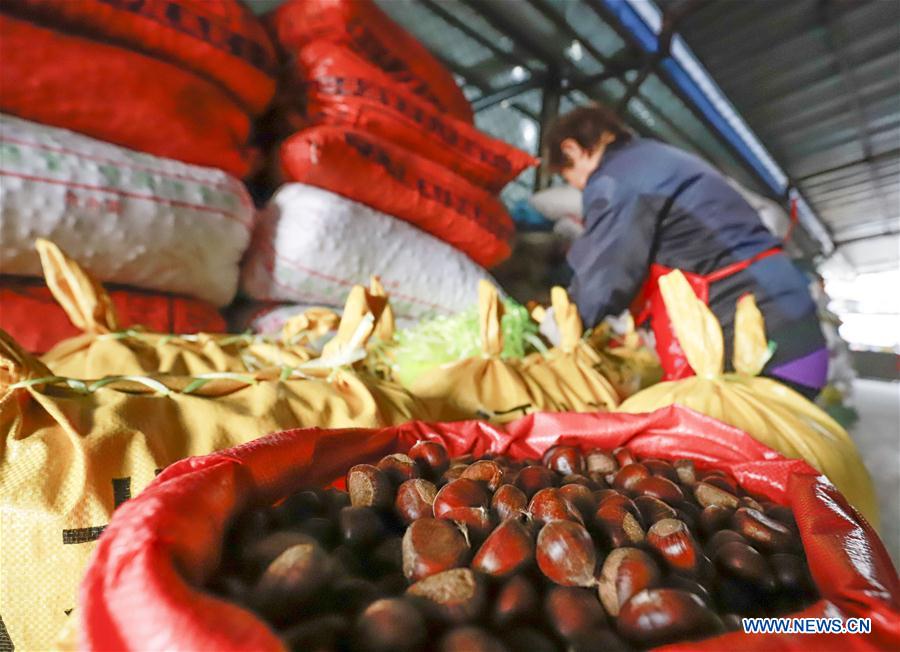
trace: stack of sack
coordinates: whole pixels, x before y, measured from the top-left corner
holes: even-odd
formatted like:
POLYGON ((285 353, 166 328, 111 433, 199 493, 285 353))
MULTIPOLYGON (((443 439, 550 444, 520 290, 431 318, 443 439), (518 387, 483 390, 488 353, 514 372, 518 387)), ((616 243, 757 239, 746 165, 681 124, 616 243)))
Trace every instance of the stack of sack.
POLYGON ((114 293, 123 323, 144 323, 164 331, 225 330, 216 308, 229 304, 237 291, 240 260, 250 241, 255 208, 240 179, 250 172, 255 159, 249 143, 252 122, 266 108, 274 93, 275 50, 263 26, 239 0, 175 0, 137 3, 120 0, 7 0, 0 6, 0 31, 3 35, 3 64, 0 68, 0 229, 0 294, 4 298, 3 323, 33 352, 43 351, 70 332, 39 281, 41 267, 33 245, 37 237, 51 238, 102 281, 124 286, 114 293))
POLYGON ((472 109, 451 76, 425 48, 386 16, 371 0, 289 0, 265 18, 285 63, 276 107, 287 117, 277 121, 290 133, 276 152, 283 185, 262 216, 243 270, 242 290, 254 300, 340 306, 349 288, 376 273, 382 278, 399 318, 415 318, 466 309, 477 280, 489 277, 485 269, 509 256, 513 222, 496 193, 536 160, 522 151, 479 132, 472 124, 472 109))

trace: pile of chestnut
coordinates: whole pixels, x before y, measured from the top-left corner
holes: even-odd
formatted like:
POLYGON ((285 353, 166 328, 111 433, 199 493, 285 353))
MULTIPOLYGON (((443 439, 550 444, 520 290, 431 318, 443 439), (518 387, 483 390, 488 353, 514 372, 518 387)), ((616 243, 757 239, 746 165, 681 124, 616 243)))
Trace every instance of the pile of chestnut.
POLYGON ((688 460, 637 459, 626 449, 584 452, 570 446, 554 446, 538 460, 515 461, 502 456, 450 458, 443 444, 421 440, 405 454, 390 454, 374 465, 356 464, 346 475, 347 492, 334 489, 300 491, 275 506, 245 511, 232 522, 224 545, 222 565, 208 589, 255 611, 294 650, 401 651, 405 650, 478 651, 626 650, 712 636, 740 627, 741 616, 778 615, 799 610, 817 598, 793 517, 788 508, 746 495, 724 471, 698 469, 688 460))

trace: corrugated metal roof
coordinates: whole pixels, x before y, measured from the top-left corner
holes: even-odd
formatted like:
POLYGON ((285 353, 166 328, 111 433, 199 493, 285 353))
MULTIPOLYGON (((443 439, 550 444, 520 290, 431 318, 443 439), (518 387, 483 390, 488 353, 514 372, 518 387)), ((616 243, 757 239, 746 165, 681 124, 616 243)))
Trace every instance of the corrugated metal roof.
MULTIPOLYGON (((757 134, 807 197, 809 202, 828 227, 839 249, 859 271, 896 268, 900 259, 900 41, 900 3, 893 0, 757 0, 753 2, 709 2, 678 23, 680 33, 757 134)), ((677 4, 677 0, 661 0, 662 9, 677 4)))

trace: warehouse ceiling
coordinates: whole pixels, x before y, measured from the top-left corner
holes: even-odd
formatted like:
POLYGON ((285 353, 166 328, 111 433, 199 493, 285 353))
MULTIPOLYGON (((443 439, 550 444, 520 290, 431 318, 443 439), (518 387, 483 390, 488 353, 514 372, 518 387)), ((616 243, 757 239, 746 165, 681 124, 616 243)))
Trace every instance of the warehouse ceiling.
MULTIPOLYGON (((794 238, 806 254, 830 253, 832 242, 859 273, 898 265, 900 204, 898 177, 900 166, 900 3, 893 0, 756 0, 752 2, 685 0, 659 0, 658 7, 676 17, 675 28, 784 172, 811 208, 811 219, 825 223, 825 246, 799 228, 794 238)), ((701 154, 750 189, 787 203, 786 197, 775 192, 672 81, 639 46, 618 21, 613 0, 378 0, 380 6, 421 40, 456 73, 477 110, 478 126, 527 150, 537 152, 543 90, 561 79, 564 87, 559 111, 592 97, 621 107, 627 94, 626 118, 636 130, 701 154)), ((534 186, 534 171, 528 172, 504 192, 508 201, 528 196, 534 186)))
MULTIPOLYGON (((900 25, 900 2, 893 0, 757 0, 753 2, 707 2, 681 19, 678 31, 828 227, 838 249, 859 272, 897 268, 900 251, 900 25)), ((658 0, 663 11, 681 0, 658 0)))

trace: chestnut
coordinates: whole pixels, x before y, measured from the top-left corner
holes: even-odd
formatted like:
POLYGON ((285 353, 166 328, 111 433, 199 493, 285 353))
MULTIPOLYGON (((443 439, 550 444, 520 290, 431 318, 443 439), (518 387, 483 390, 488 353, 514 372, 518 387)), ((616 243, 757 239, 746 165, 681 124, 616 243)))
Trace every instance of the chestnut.
POLYGON ((492 492, 496 490, 503 482, 504 472, 496 462, 488 460, 481 460, 474 462, 465 469, 460 477, 475 480, 483 483, 488 490, 492 492))
POLYGON ((677 513, 671 506, 657 498, 645 495, 635 497, 633 502, 640 512, 643 522, 650 525, 665 518, 677 518, 677 513))
POLYGON ((622 447, 617 447, 612 451, 613 456, 619 467, 623 467, 629 464, 635 463, 636 461, 635 457, 629 449, 622 447))
POLYGON ((650 476, 639 480, 630 487, 631 490, 638 494, 650 496, 671 504, 677 503, 683 499, 684 495, 679 487, 673 482, 665 477, 657 476, 650 476))
POLYGON ((654 587, 659 583, 661 575, 656 562, 646 553, 636 548, 625 547, 614 549, 605 559, 600 573, 598 591, 600 600, 609 615, 614 617, 618 616, 621 606, 639 591, 654 587))
POLYGON ((554 631, 562 638, 566 640, 571 640, 584 635, 600 626, 606 625, 606 618, 603 608, 592 591, 585 588, 558 586, 550 589, 544 601, 544 607, 547 619, 554 631))
POLYGON ((503 639, 509 649, 514 651, 543 652, 558 652, 558 646, 549 636, 543 633, 538 628, 526 626, 527 627, 517 627, 504 632, 503 639))
POLYGON ((484 584, 471 569, 457 568, 432 575, 418 581, 407 589, 406 594, 421 599, 425 608, 436 618, 443 621, 459 624, 474 620, 479 617, 485 606, 486 600, 484 584))
POLYGON ((767 516, 762 512, 753 508, 741 507, 735 511, 732 517, 732 524, 733 528, 753 543, 771 552, 789 552, 798 546, 794 533, 785 525, 767 516))
POLYGON ((705 508, 714 505, 732 510, 738 509, 739 504, 737 496, 730 492, 712 484, 703 481, 694 485, 694 496, 701 507, 705 508))
POLYGON ((412 582, 440 572, 463 565, 468 554, 469 547, 464 536, 452 522, 428 518, 423 518, 413 522, 407 529, 402 540, 402 560, 403 574, 412 582))
POLYGON ((387 508, 393 504, 394 498, 393 486, 387 475, 376 467, 368 464, 360 464, 352 467, 347 474, 346 482, 352 507, 364 507, 387 508))
POLYGON ((815 586, 806 563, 800 556, 788 553, 775 553, 770 556, 769 560, 779 587, 784 591, 795 594, 815 594, 815 586))
POLYGON ((452 520, 464 526, 464 531, 467 537, 471 535, 478 539, 482 538, 490 532, 492 524, 491 516, 487 507, 490 497, 487 491, 480 482, 466 478, 461 478, 451 481, 444 485, 436 494, 433 505, 435 518, 452 520))
POLYGON ((416 462, 406 454, 398 453, 385 455, 376 465, 377 468, 386 474, 395 487, 408 480, 420 476, 416 462))
POLYGON ((528 506, 528 513, 539 526, 554 520, 569 520, 583 523, 583 519, 574 505, 564 498, 556 488, 546 488, 535 493, 528 506))
POLYGON ((715 470, 705 472, 702 478, 702 481, 717 487, 733 495, 737 495, 739 492, 738 486, 735 480, 721 471, 715 470))
POLYGON ((408 524, 417 519, 433 515, 433 505, 437 490, 436 486, 429 481, 420 478, 416 478, 405 481, 398 487, 394 505, 396 513, 404 523, 408 524))
POLYGON ((293 612, 317 594, 331 579, 334 567, 331 558, 317 542, 310 541, 296 545, 287 549, 268 565, 251 592, 250 601, 254 608, 274 622, 281 622, 293 612))
POLYGON ((391 652, 395 650, 412 651, 426 643, 427 630, 425 621, 421 613, 409 600, 402 598, 386 598, 377 600, 368 606, 357 618, 354 629, 355 648, 369 652, 391 652))
POLYGON ((594 451, 587 454, 585 457, 586 466, 589 473, 597 473, 604 474, 614 473, 618 468, 618 464, 613 456, 607 453, 599 451, 594 451))
POLYGON ((692 486, 697 480, 696 469, 694 463, 690 460, 682 459, 678 459, 673 464, 680 483, 687 486, 692 486))
POLYGON ((531 619, 537 610, 539 602, 538 594, 531 582, 521 574, 513 576, 501 586, 493 603, 491 618, 492 623, 500 628, 516 621, 527 621, 531 619))
POLYGON ((281 635, 282 640, 292 649, 317 650, 336 649, 340 638, 349 628, 350 624, 344 616, 337 614, 327 614, 312 617, 284 631, 281 635))
POLYGON ((551 470, 564 476, 574 474, 583 474, 587 469, 584 458, 579 450, 573 446, 557 445, 547 450, 542 457, 543 464, 551 470))
POLYGON ((532 560, 534 556, 534 548, 531 535, 524 525, 518 520, 508 519, 495 528, 480 547, 472 562, 472 568, 491 576, 506 576, 520 569, 532 560))
POLYGON ((385 535, 385 525, 379 516, 373 509, 366 507, 350 506, 342 509, 339 514, 338 520, 341 537, 344 543, 351 547, 360 549, 370 547, 385 535))
POLYGON ((715 550, 726 543, 733 541, 737 541, 749 544, 748 540, 736 531, 728 529, 723 529, 712 535, 706 543, 705 549, 710 556, 714 555, 715 550))
POLYGON ((638 482, 651 477, 650 471, 643 464, 637 463, 632 463, 622 466, 616 473, 611 484, 616 489, 623 491, 633 491, 638 482))
POLYGON ((708 537, 713 535, 717 532, 727 528, 733 514, 733 510, 713 504, 703 509, 700 516, 699 523, 701 532, 708 537))
POLYGON ((678 571, 693 575, 699 573, 707 560, 696 541, 683 521, 676 519, 664 519, 653 524, 647 532, 647 543, 658 552, 672 569, 678 571))
POLYGON ((669 462, 664 460, 648 458, 641 461, 654 476, 664 477, 674 483, 679 483, 679 477, 674 466, 669 462))
POLYGON ((493 495, 491 501, 491 508, 500 521, 511 519, 519 519, 526 513, 528 500, 524 492, 516 486, 509 484, 502 484, 493 495))
POLYGON ((571 474, 563 477, 560 483, 560 486, 571 484, 575 484, 582 485, 592 491, 598 489, 595 481, 581 474, 571 474))
POLYGON ((764 557, 753 548, 746 544, 737 541, 733 541, 720 546, 716 549, 713 560, 718 568, 726 574, 749 583, 765 591, 773 591, 776 587, 776 580, 764 557))
POLYGON ((637 544, 643 541, 645 537, 645 533, 639 521, 632 512, 613 501, 607 500, 600 504, 591 522, 593 530, 601 536, 609 547, 615 548, 637 544))
POLYGON ((439 640, 437 648, 439 652, 508 652, 508 648, 495 636, 483 628, 469 625, 452 628, 439 640))
POLYGON ((552 487, 556 484, 554 473, 547 468, 542 466, 527 466, 520 471, 517 475, 514 484, 525 493, 526 497, 530 500, 533 495, 542 489, 552 487))
POLYGON ((563 484, 558 491, 560 496, 571 504, 576 508, 583 518, 590 518, 593 514, 597 506, 593 493, 586 485, 571 483, 569 484, 563 484))
POLYGON ((446 447, 437 442, 424 440, 417 442, 408 450, 407 455, 416 462, 422 474, 422 476, 434 481, 441 477, 448 469, 450 464, 450 459, 446 447))
POLYGON ((556 583, 565 586, 578 586, 589 587, 595 584, 594 572, 596 564, 596 554, 593 541, 587 531, 581 524, 566 520, 558 520, 545 524, 538 534, 536 549, 536 558, 538 566, 545 576, 556 583))
POLYGON ((724 631, 724 627, 720 619, 694 594, 673 589, 647 589, 636 594, 622 606, 617 622, 618 631, 631 642, 642 647, 653 647, 683 639, 696 639, 724 631))

